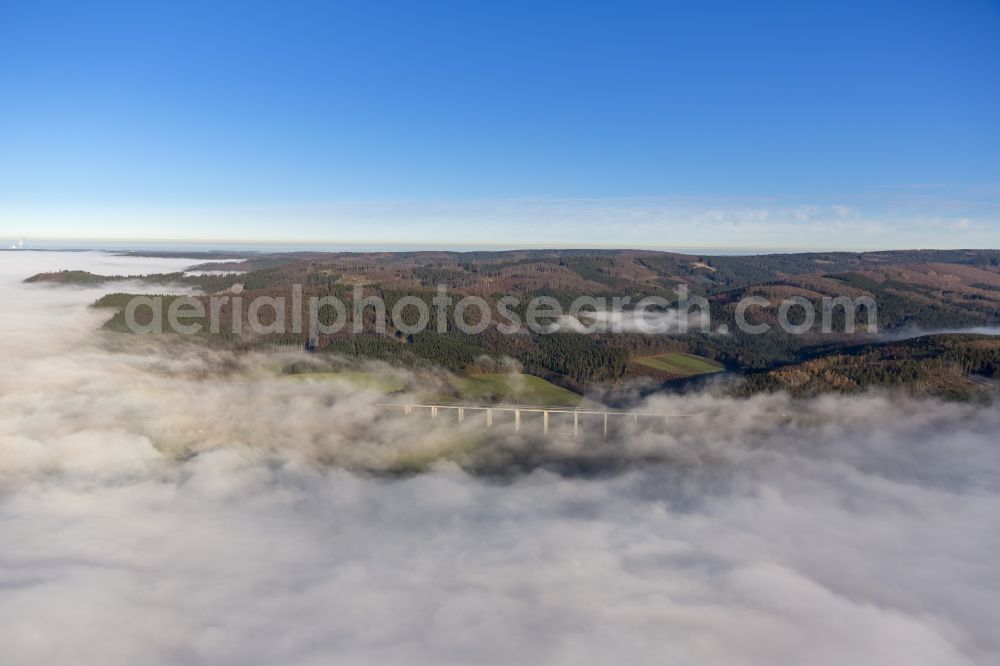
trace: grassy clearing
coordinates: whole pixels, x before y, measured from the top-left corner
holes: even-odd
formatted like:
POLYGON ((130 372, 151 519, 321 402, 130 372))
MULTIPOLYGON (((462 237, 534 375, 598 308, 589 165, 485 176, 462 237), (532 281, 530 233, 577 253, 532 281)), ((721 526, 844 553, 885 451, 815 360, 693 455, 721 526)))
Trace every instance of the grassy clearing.
POLYGON ((575 407, 581 402, 581 396, 566 389, 555 385, 537 376, 526 374, 483 374, 457 379, 457 386, 464 400, 476 402, 509 402, 518 404, 575 407))
POLYGON ((724 370, 722 365, 713 360, 691 354, 675 353, 668 353, 660 355, 640 358, 636 359, 636 363, 649 368, 684 377, 717 372, 724 370))
POLYGON ((319 372, 317 373, 305 373, 288 375, 289 378, 301 381, 332 382, 341 382, 359 390, 372 390, 387 394, 403 390, 407 383, 405 377, 396 375, 367 372, 319 372))
MULTIPOLYGON (((542 405, 556 407, 577 407, 583 398, 576 393, 555 385, 537 376, 525 374, 482 374, 469 377, 455 377, 450 380, 452 393, 433 391, 419 394, 419 401, 430 402, 509 403, 527 405, 542 405)), ((355 390, 372 390, 387 394, 405 390, 408 384, 407 376, 403 374, 364 372, 310 372, 287 375, 290 380, 320 382, 338 382, 355 390)))

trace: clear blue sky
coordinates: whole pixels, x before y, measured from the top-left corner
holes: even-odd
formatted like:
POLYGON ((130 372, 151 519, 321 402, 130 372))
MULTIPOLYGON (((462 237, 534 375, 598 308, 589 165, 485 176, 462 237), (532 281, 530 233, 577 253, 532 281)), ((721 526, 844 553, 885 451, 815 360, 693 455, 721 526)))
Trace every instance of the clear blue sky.
POLYGON ((0 9, 0 237, 102 237, 605 245, 813 247, 1000 246, 1000 3, 981 0, 910 2, 407 3, 254 2, 3 2, 0 9))

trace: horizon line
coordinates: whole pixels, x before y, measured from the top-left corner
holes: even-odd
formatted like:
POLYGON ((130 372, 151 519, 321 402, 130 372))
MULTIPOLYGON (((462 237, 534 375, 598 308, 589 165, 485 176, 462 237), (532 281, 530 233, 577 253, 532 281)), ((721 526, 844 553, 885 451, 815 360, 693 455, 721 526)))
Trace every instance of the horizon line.
MULTIPOLYGON (((422 251, 452 251, 445 248, 467 248, 470 252, 480 248, 484 251, 553 250, 608 250, 669 252, 696 251, 720 251, 774 254, 837 252, 841 253, 933 250, 940 251, 1000 251, 998 247, 917 247, 869 248, 780 246, 670 245, 591 244, 531 243, 486 243, 468 242, 437 243, 421 241, 341 240, 313 240, 185 238, 97 237, 41 236, 31 237, 31 241, 46 243, 86 243, 90 244, 109 243, 117 245, 138 244, 165 245, 171 244, 184 245, 273 246, 359 246, 397 248, 389 251, 404 252, 406 247, 427 248, 422 251)), ((6 251, 17 249, 28 251, 50 249, 26 247, 18 248, 1 247, 6 251)), ((29 238, 25 236, 11 236, 10 240, 28 242, 29 238)))

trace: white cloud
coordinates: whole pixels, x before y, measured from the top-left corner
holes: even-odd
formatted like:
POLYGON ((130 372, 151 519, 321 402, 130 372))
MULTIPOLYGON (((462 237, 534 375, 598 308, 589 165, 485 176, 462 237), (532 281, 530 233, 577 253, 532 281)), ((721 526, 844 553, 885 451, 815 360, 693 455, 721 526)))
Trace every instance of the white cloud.
POLYGON ((581 311, 578 316, 562 315, 556 322, 556 330, 579 333, 608 332, 634 332, 648 334, 673 334, 699 330, 707 321, 707 316, 698 310, 690 314, 674 309, 669 309, 661 312, 646 310, 614 311, 581 311))

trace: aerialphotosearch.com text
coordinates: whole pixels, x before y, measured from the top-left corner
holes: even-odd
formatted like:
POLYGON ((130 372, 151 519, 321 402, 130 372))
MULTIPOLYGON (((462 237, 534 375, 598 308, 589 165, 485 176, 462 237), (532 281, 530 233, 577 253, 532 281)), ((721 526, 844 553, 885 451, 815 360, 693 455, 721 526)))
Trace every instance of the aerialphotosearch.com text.
MULTIPOLYGON (((526 300, 505 294, 492 303, 476 295, 452 296, 445 285, 439 285, 433 297, 403 296, 388 304, 377 294, 365 294, 362 286, 356 286, 348 303, 334 295, 305 296, 302 285, 295 284, 288 295, 264 295, 216 294, 209 296, 134 296, 123 309, 127 329, 138 334, 168 333, 187 334, 230 332, 258 335, 285 334, 332 335, 343 331, 385 334, 388 327, 406 336, 431 330, 442 334, 454 329, 474 336, 494 325, 499 334, 512 335, 528 331, 538 334, 565 332, 585 334, 598 333, 682 334, 693 331, 726 335, 732 332, 726 323, 713 328, 710 303, 703 296, 690 294, 685 284, 676 288, 678 299, 673 301, 655 295, 633 300, 627 296, 579 296, 566 306, 552 296, 536 296, 526 300)), ((753 317, 754 310, 776 310, 775 324, 786 333, 834 332, 853 333, 861 315, 868 333, 877 333, 877 305, 871 297, 823 297, 818 303, 797 295, 775 303, 761 296, 747 296, 732 306, 735 327, 746 334, 763 334, 773 329, 772 324, 753 317)))

